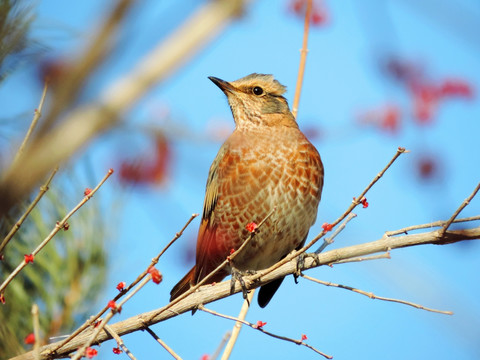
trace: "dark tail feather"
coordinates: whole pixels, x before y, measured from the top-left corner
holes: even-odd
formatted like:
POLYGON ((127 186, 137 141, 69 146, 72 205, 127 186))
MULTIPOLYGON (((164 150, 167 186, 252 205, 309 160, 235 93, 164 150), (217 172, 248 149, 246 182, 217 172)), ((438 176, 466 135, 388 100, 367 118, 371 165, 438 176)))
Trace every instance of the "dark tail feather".
POLYGON ((262 286, 258 294, 258 303, 261 308, 264 308, 270 301, 280 286, 284 279, 285 278, 278 278, 280 279, 273 280, 273 281, 262 286))
POLYGON ((170 293, 170 301, 171 301, 178 297, 190 289, 193 284, 194 284, 195 266, 173 287, 173 288, 170 293))

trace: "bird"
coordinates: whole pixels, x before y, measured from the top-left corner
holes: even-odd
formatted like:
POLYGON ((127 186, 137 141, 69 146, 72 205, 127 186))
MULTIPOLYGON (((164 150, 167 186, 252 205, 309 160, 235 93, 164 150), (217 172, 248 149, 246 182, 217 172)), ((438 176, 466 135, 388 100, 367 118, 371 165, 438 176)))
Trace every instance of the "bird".
MULTIPOLYGON (((324 168, 318 151, 300 130, 284 96, 286 89, 273 75, 254 73, 234 81, 228 82, 212 76, 208 78, 226 94, 235 124, 235 129, 221 147, 209 170, 202 216, 197 238, 195 266, 171 289, 170 301, 174 300, 208 275, 249 237, 248 224, 258 224, 275 208, 272 214, 265 222, 247 245, 234 259, 234 266, 225 267, 210 279, 210 283, 220 282, 234 270, 239 272, 256 271, 270 267, 294 250, 303 246, 311 226, 315 223, 324 181, 324 168)), ((258 294, 258 305, 263 308, 267 305, 283 281, 282 277, 263 285, 258 294)))

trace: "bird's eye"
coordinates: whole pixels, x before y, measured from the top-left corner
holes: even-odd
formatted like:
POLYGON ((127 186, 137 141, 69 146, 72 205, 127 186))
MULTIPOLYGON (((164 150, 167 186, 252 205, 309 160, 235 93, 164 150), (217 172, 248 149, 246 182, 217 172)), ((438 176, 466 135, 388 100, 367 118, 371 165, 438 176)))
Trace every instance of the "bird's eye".
POLYGON ((253 93, 258 96, 262 95, 263 93, 263 89, 260 87, 257 86, 253 88, 253 93))

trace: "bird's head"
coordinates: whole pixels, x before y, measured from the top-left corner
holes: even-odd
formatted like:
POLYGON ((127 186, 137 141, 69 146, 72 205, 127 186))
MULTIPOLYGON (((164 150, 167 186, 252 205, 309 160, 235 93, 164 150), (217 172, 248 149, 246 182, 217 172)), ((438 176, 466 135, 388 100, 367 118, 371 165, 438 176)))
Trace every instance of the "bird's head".
POLYGON ((290 126, 297 127, 296 121, 290 111, 287 101, 283 96, 287 88, 281 84, 271 75, 259 74, 254 73, 235 81, 228 82, 215 77, 209 77, 226 95, 235 121, 236 127, 245 129, 266 126, 270 127, 275 126, 290 126))

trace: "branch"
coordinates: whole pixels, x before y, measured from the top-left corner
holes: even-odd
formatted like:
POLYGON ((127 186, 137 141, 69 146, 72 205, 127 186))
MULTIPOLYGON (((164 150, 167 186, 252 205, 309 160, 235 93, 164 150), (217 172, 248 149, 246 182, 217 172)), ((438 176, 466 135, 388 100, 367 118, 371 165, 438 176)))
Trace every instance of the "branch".
MULTIPOLYGON (((243 319, 219 313, 215 311, 206 308, 200 304, 199 309, 210 314, 227 319, 235 321, 242 324, 246 325, 263 333, 269 336, 282 340, 286 341, 291 342, 297 345, 303 345, 317 353, 328 359, 332 359, 332 356, 326 354, 320 351, 312 346, 307 344, 302 341, 304 340, 298 340, 291 338, 275 334, 270 332, 263 329, 264 324, 253 324, 243 319)), ((221 359, 228 359, 229 353, 228 356, 221 359)))
POLYGON ((331 287, 335 287, 351 291, 368 297, 371 299, 376 299, 390 302, 394 302, 410 306, 420 309, 432 312, 444 314, 449 315, 453 315, 453 312, 434 309, 430 308, 411 302, 403 300, 378 296, 372 293, 373 292, 368 292, 348 286, 320 280, 303 274, 301 276, 306 279, 323 285, 331 287))
MULTIPOLYGON (((313 257, 306 257, 305 262, 305 269, 313 268, 356 257, 389 251, 394 249, 427 244, 443 245, 463 241, 480 239, 480 226, 471 229, 461 230, 448 230, 441 238, 439 230, 416 234, 393 237, 385 236, 378 240, 366 243, 328 251, 313 257)), ((202 304, 206 304, 230 296, 230 280, 217 284, 204 286, 187 298, 171 306, 169 305, 159 309, 137 315, 111 325, 114 331, 120 336, 140 330, 148 326, 161 322, 185 312, 192 310, 202 304), (168 311, 164 310, 168 307, 168 311)), ((260 273, 261 278, 253 283, 253 279, 259 274, 250 276, 244 278, 247 288, 251 289, 256 288, 274 280, 295 273, 297 269, 297 260, 291 260, 273 271, 266 270, 260 273)), ((55 344, 47 345, 41 348, 41 359, 64 357, 82 345, 91 336, 92 330, 90 329, 78 336, 53 355, 51 351, 59 345, 55 344)), ((16 360, 33 360, 33 353, 29 352, 14 358, 16 360)), ((96 340, 99 344, 109 339, 105 333, 100 333, 96 340)), ((242 291, 241 286, 236 282, 234 293, 242 291)))

